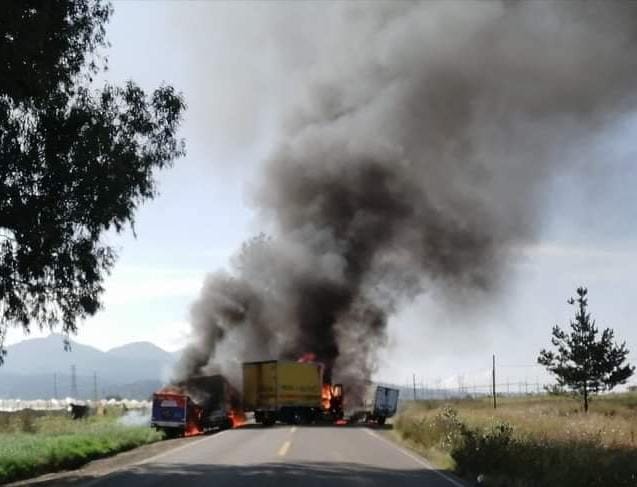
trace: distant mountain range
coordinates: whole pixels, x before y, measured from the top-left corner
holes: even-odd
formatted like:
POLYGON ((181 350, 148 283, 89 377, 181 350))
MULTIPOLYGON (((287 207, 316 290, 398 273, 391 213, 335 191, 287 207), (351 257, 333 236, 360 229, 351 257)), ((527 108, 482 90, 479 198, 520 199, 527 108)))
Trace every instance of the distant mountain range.
POLYGON ((93 347, 71 341, 71 350, 65 352, 62 335, 53 334, 45 338, 29 339, 8 347, 5 364, 0 367, 0 398, 42 399, 70 397, 73 391, 71 367, 75 366, 77 398, 90 399, 94 398, 96 386, 98 397, 117 396, 135 399, 145 399, 169 379, 171 370, 178 358, 180 352, 170 353, 149 342, 137 342, 128 344, 103 352, 93 347))

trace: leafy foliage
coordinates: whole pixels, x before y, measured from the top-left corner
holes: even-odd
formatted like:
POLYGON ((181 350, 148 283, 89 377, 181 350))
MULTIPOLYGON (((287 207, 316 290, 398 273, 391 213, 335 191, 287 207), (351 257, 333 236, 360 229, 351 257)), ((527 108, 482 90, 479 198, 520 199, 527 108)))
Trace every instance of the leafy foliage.
POLYGON ((93 85, 93 78, 106 68, 106 59, 98 57, 99 49, 106 46, 105 25, 112 11, 110 4, 97 0, 58 0, 54 2, 12 0, 3 3, 3 14, 0 18, 0 364, 3 356, 2 342, 8 326, 21 326, 27 333, 32 325, 53 328, 60 324, 64 334, 76 332, 78 321, 96 313, 100 306, 103 278, 113 266, 116 257, 114 249, 102 243, 102 235, 109 230, 120 232, 134 221, 134 212, 142 202, 157 195, 153 171, 167 166, 184 153, 183 142, 175 137, 185 105, 182 97, 171 86, 163 86, 148 95, 132 82, 119 86, 106 85, 98 90, 93 85))
POLYGON ((556 325, 553 329, 552 344, 558 351, 541 350, 537 361, 556 376, 559 386, 569 388, 583 396, 585 410, 588 410, 588 394, 613 389, 616 385, 625 384, 634 372, 635 368, 625 362, 629 352, 624 342, 620 345, 615 344, 613 330, 607 327, 598 339, 599 331, 587 310, 588 301, 586 288, 580 287, 577 291, 578 298, 568 300, 569 304, 577 306, 575 320, 570 323, 572 333, 568 334, 556 325))

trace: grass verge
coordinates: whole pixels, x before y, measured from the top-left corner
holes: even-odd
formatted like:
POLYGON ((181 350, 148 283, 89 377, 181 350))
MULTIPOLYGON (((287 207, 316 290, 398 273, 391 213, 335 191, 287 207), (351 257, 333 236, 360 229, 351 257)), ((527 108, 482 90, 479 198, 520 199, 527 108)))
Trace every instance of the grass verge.
POLYGON ((0 436, 0 484, 35 476, 40 474, 78 467, 91 460, 110 455, 162 439, 162 435, 146 426, 127 426, 120 424, 114 418, 92 418, 87 420, 75 421, 61 417, 41 417, 33 419, 19 419, 19 424, 29 426, 18 431, 7 429, 0 436))
POLYGON ((470 480, 474 480, 480 475, 484 478, 483 485, 498 487, 542 487, 546 486, 577 487, 637 486, 637 447, 634 434, 637 430, 636 397, 626 395, 597 401, 595 410, 588 414, 580 413, 576 403, 566 398, 535 398, 503 400, 497 412, 488 408, 488 402, 476 400, 457 401, 451 405, 432 401, 412 404, 395 420, 395 431, 405 443, 427 457, 440 468, 447 468, 470 480))

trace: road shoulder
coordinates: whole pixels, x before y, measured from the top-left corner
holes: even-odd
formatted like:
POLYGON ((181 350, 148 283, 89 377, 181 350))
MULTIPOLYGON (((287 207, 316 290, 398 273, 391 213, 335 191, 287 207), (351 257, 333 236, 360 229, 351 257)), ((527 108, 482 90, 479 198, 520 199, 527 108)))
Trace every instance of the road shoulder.
POLYGON ((433 459, 426 456, 419 450, 401 438, 398 432, 392 428, 390 429, 374 429, 369 430, 370 434, 380 440, 390 445, 404 455, 410 458, 415 462, 430 470, 434 471, 438 475, 446 480, 451 485, 458 487, 466 487, 470 485, 466 480, 459 477, 450 470, 447 465, 440 465, 433 459))
POLYGON ((118 470, 134 464, 145 462, 159 455, 184 447, 208 437, 209 436, 195 436, 195 437, 164 440, 142 446, 111 456, 91 461, 78 469, 68 470, 46 474, 36 477, 8 484, 7 487, 28 486, 53 486, 59 483, 82 479, 89 480, 96 477, 107 475, 118 470))

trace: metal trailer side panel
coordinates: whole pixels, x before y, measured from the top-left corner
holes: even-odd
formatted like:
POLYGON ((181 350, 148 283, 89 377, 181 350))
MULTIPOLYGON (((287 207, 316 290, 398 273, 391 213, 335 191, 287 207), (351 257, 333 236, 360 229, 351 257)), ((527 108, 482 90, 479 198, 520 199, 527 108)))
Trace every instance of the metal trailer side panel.
POLYGON ((322 367, 316 363, 307 363, 280 361, 277 364, 277 389, 278 407, 321 408, 322 373, 322 367))
POLYGON ((250 363, 246 363, 242 365, 243 385, 243 408, 247 411, 254 411, 257 407, 257 398, 258 394, 257 387, 258 364, 250 363))
POLYGON ((243 364, 243 403, 245 411, 266 410, 272 410, 277 408, 277 363, 273 361, 265 362, 252 362, 243 364))
POLYGON ((396 413, 398 402, 399 390, 382 386, 378 386, 376 390, 373 413, 376 416, 391 417, 396 413))

